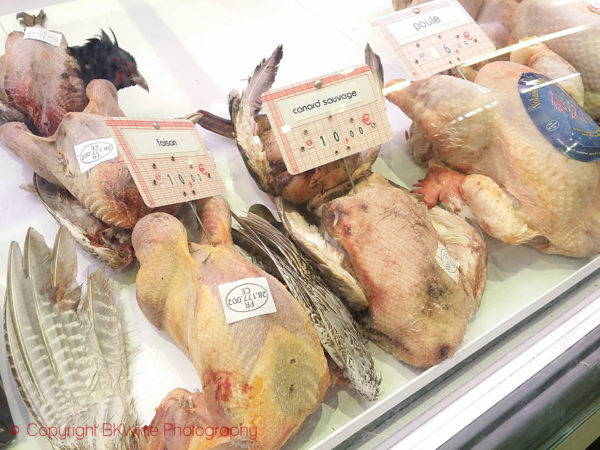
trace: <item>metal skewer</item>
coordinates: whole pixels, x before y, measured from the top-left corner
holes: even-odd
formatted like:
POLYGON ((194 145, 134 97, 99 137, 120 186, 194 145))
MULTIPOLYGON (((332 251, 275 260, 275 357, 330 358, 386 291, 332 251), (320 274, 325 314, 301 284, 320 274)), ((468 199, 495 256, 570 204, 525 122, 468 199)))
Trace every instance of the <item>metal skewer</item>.
POLYGON ((214 246, 204 226, 202 221, 197 213, 195 205, 191 202, 188 202, 188 203, 200 226, 206 238, 211 246, 214 246))
POLYGON ((466 77, 462 71, 460 67, 461 66, 456 66, 456 68, 458 72, 465 81, 468 81, 466 77))
POLYGON ((346 158, 345 156, 342 160, 350 182, 351 186, 351 190, 354 191, 355 189, 355 185, 346 160, 346 158))

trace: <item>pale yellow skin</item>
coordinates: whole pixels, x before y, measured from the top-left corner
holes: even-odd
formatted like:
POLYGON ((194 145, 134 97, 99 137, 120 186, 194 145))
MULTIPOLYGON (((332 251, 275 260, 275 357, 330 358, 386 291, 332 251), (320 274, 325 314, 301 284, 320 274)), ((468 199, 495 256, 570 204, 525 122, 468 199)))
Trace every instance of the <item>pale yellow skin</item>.
POLYGON ((356 191, 327 203, 323 208, 323 222, 328 232, 347 252, 357 275, 367 295, 369 306, 369 313, 366 328, 369 337, 384 349, 408 364, 425 368, 439 363, 454 353, 462 341, 470 318, 480 305, 486 278, 486 255, 485 244, 477 231, 463 219, 440 208, 430 210, 403 191, 390 185, 380 175, 372 175, 369 179, 359 184, 356 191), (440 242, 460 265, 459 275, 456 281, 436 262, 435 256, 440 242))
POLYGON ((544 252, 581 257, 600 253, 600 172, 598 163, 581 162, 564 156, 539 132, 524 108, 516 86, 521 74, 532 70, 512 62, 495 62, 486 65, 478 73, 475 82, 490 89, 492 93, 484 93, 475 85, 454 77, 438 76, 413 83, 407 88, 389 93, 387 97, 413 119, 418 138, 415 143, 430 142, 424 150, 412 147, 422 163, 432 158, 467 176, 456 177, 456 186, 445 186, 449 189, 442 201, 472 217, 489 234, 510 244, 528 244, 544 252), (469 118, 464 115, 476 111, 469 118))
MULTIPOLYGON (((228 206, 222 198, 210 198, 203 206, 201 217, 213 244, 188 244, 185 229, 177 219, 165 213, 154 213, 141 220, 134 229, 132 241, 141 266, 136 282, 138 304, 146 316, 154 325, 168 334, 190 357, 202 381, 203 395, 182 393, 193 398, 195 414, 191 415, 182 410, 189 402, 174 408, 168 397, 158 410, 154 423, 170 423, 175 417, 198 426, 232 426, 243 424, 258 429, 257 440, 236 439, 240 445, 256 448, 278 448, 301 426, 305 418, 319 407, 330 381, 326 360, 312 323, 300 305, 278 281, 249 262, 234 249, 229 233, 230 221, 228 206), (253 277, 266 277, 278 312, 227 324, 218 291, 219 284, 253 277)), ((211 439, 195 436, 183 443, 160 436, 151 442, 150 448, 209 448, 230 440, 211 439)), ((182 396, 181 392, 170 396, 182 396)))

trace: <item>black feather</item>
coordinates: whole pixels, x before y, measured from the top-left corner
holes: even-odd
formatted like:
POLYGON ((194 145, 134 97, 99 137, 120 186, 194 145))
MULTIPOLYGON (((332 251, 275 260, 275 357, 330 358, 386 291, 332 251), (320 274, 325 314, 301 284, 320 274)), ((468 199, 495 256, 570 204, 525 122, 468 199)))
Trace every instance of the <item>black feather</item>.
POLYGON ((79 65, 82 79, 86 84, 95 79, 105 79, 111 81, 118 90, 136 84, 132 77, 138 75, 137 64, 133 56, 128 52, 119 47, 115 34, 111 29, 114 41, 113 42, 103 29, 101 35, 88 39, 84 45, 67 47, 69 52, 77 61, 79 65))

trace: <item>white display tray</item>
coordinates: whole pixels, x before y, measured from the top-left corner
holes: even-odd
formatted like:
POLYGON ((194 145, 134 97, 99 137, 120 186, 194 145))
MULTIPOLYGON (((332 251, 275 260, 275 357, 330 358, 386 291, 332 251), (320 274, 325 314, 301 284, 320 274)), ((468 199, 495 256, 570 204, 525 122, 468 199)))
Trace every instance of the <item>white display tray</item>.
MULTIPOLYGON (((129 88, 119 93, 120 105, 129 117, 146 118, 180 117, 201 107, 227 117, 227 95, 231 88, 244 86, 244 80, 262 58, 269 55, 279 43, 283 43, 284 55, 274 87, 281 86, 362 63, 364 45, 371 36, 369 26, 371 20, 391 11, 391 0, 364 2, 301 0, 290 2, 267 0, 248 2, 241 0, 217 1, 160 0, 104 1, 78 0, 64 3, 55 1, 3 2, 0 10, 0 44, 9 31, 19 28, 14 15, 20 8, 52 5, 44 8, 48 16, 47 28, 64 32, 71 45, 80 44, 103 28, 114 30, 122 47, 132 52, 150 87, 149 94, 139 88, 129 88)), ((463 344, 453 357, 426 371, 417 370, 397 361, 374 345, 370 346, 382 379, 380 400, 367 403, 347 388, 332 386, 319 410, 307 419, 300 431, 287 443, 286 448, 332 448, 376 418, 423 388, 532 314, 600 267, 600 259, 577 259, 542 254, 527 247, 511 247, 486 237, 489 251, 487 286, 481 306, 470 322, 463 344)), ((130 370, 134 381, 134 394, 142 422, 148 423, 162 398, 173 388, 199 389, 199 380, 188 358, 167 338, 148 323, 135 302, 135 268, 122 273, 110 272, 131 343, 137 352, 130 370)), ((50 245, 58 228, 37 197, 18 186, 31 182, 31 169, 0 146, 0 294, 5 292, 8 246, 14 240, 22 246, 29 225, 41 232, 50 245)), ((227 198, 234 212, 244 213, 251 204, 258 202, 273 206, 268 197, 257 189, 246 169, 233 141, 200 130, 205 142, 212 151, 221 176, 227 188, 227 198)), ((405 151, 404 137, 409 121, 394 105, 388 104, 388 113, 394 134, 393 142, 385 144, 375 169, 409 186, 423 175, 423 170, 414 164, 405 151)), ((7 366, 3 342, 0 337, 0 373, 5 381, 14 419, 21 429, 30 422, 18 396, 7 366)), ((87 272, 98 267, 98 263, 87 255, 79 253, 79 277, 82 282, 87 272)), ((393 65, 385 63, 387 81, 400 74, 393 65)), ((18 438, 26 447, 39 448, 39 441, 26 440, 22 432, 18 438)))

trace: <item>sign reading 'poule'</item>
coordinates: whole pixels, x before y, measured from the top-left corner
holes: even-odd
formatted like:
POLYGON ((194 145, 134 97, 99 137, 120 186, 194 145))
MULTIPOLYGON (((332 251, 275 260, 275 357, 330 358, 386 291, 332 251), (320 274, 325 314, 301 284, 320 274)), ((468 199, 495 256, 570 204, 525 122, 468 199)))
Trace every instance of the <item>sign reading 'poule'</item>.
POLYGON ((133 120, 125 118, 107 118, 106 122, 145 203, 151 207, 155 207, 199 199, 221 194, 225 191, 210 153, 203 143, 193 123, 187 120, 133 120))
POLYGON ((422 79, 477 58, 484 58, 495 50, 494 45, 463 7, 455 0, 434 0, 378 18, 373 22, 373 26, 379 31, 394 50, 400 62, 413 79, 422 79))
POLYGON ((367 64, 267 92, 261 98, 288 171, 292 174, 297 174, 379 145, 390 140, 393 136, 385 111, 385 103, 379 86, 367 64))

